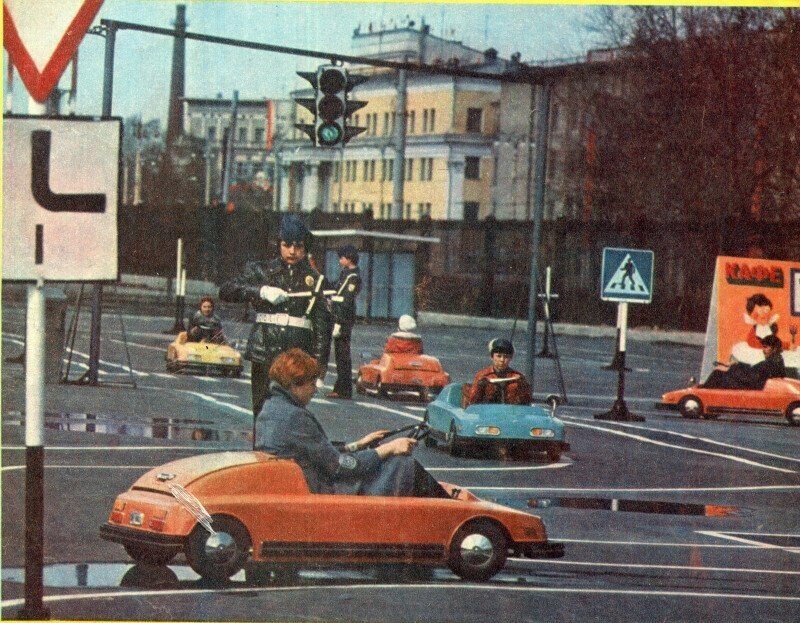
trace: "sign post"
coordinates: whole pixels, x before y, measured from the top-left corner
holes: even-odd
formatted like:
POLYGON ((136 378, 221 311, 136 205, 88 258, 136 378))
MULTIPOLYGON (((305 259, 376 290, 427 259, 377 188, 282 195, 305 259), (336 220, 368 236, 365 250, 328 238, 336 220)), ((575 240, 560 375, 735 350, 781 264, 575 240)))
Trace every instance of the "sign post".
POLYGON ((652 299, 654 263, 654 254, 651 250, 604 248, 601 275, 601 299, 618 303, 617 325, 618 329, 618 351, 615 359, 618 376, 617 398, 610 411, 594 415, 595 419, 623 421, 644 421, 645 417, 634 415, 629 411, 624 399, 625 367, 628 303, 650 303, 652 299))

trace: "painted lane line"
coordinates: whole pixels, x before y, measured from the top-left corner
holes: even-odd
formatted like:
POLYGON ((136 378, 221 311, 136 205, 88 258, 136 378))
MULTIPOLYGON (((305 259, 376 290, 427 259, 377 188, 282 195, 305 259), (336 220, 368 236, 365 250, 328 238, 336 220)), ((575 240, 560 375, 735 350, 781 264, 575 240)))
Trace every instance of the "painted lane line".
MULTIPOLYGON (((494 583, 490 585, 464 582, 456 584, 418 584, 413 587, 418 590, 427 589, 436 591, 447 590, 496 592, 500 591, 519 593, 546 594, 574 594, 652 597, 662 599, 668 597, 676 598, 794 602, 800 602, 800 597, 796 596, 716 592, 675 591, 650 589, 610 589, 571 587, 551 587, 506 585, 494 583)), ((282 592, 290 593, 316 591, 336 593, 362 591, 372 592, 378 589, 390 589, 407 590, 409 585, 387 583, 381 584, 369 583, 346 585, 307 585, 303 586, 214 589, 172 589, 83 593, 79 594, 47 595, 43 597, 43 603, 66 602, 100 599, 106 600, 125 597, 138 598, 145 597, 248 593, 260 593, 264 594, 282 592)), ((0 601, 0 607, 5 608, 17 607, 26 603, 23 598, 0 601)))
POLYGON ((665 565, 622 563, 613 563, 586 561, 574 561, 558 559, 531 559, 510 557, 509 560, 529 565, 542 564, 552 564, 562 566, 577 566, 644 569, 678 571, 707 572, 739 573, 784 575, 800 575, 800 571, 745 568, 713 567, 680 565, 665 565))
POLYGON ((547 469, 557 469, 571 466, 574 464, 570 461, 565 463, 553 463, 545 465, 532 465, 520 467, 435 467, 425 466, 426 471, 433 472, 492 472, 501 471, 505 472, 538 470, 547 469))
POLYGON ((557 487, 514 487, 476 486, 462 485, 466 488, 480 490, 523 491, 546 492, 593 493, 676 493, 709 492, 766 492, 800 490, 800 485, 777 485, 722 487, 652 488, 579 488, 557 487))
MULTIPOLYGON (((142 466, 133 465, 129 466, 121 465, 116 466, 90 465, 59 465, 53 464, 44 466, 45 469, 86 469, 125 470, 150 470, 157 466, 152 465, 142 466)), ((20 465, 16 466, 4 466, 0 467, 0 472, 13 471, 21 471, 25 470, 26 465, 20 465)))
POLYGON ((252 416, 252 409, 239 406, 228 402, 224 402, 206 394, 200 392, 188 390, 177 390, 199 398, 204 401, 209 402, 217 406, 219 406, 252 416))
MULTIPOLYGON (((137 452, 153 450, 158 451, 187 451, 203 453, 198 451, 206 450, 209 452, 216 452, 222 450, 229 450, 234 449, 225 447, 201 448, 194 446, 162 446, 158 445, 150 446, 145 445, 135 446, 45 446, 45 452, 57 451, 74 452, 87 452, 96 451, 104 452, 113 451, 133 451, 137 452)), ((4 446, 0 447, 4 451, 22 451, 26 450, 26 446, 19 445, 9 446, 4 446)))
POLYGON ((714 543, 688 543, 633 541, 599 540, 562 538, 557 536, 547 535, 551 538, 560 542, 568 543, 598 545, 647 547, 697 548, 708 549, 726 549, 757 550, 762 548, 754 545, 742 544, 734 544, 728 543, 724 544, 714 543))
POLYGON ((614 429, 573 421, 569 425, 592 430, 600 431, 627 438, 637 441, 663 447, 675 449, 702 455, 711 456, 760 468, 773 471, 792 474, 798 473, 796 471, 764 464, 732 455, 691 448, 650 439, 641 435, 637 435, 614 429))
POLYGON ((140 348, 159 351, 160 352, 165 352, 166 349, 163 347, 157 347, 153 346, 130 341, 126 342, 126 341, 114 338, 106 338, 111 342, 122 344, 129 346, 134 346, 140 348))
MULTIPOLYGON (((652 427, 633 424, 625 422, 615 422, 617 426, 675 436, 687 439, 703 442, 709 444, 752 453, 758 455, 800 463, 800 457, 791 457, 737 445, 732 444, 694 435, 652 427)), ((573 416, 558 416, 565 421, 583 421, 573 416)))
MULTIPOLYGON (((796 547, 788 547, 765 542, 753 539, 747 539, 740 536, 718 531, 698 531, 699 534, 751 545, 763 549, 775 549, 792 553, 800 553, 800 548, 796 547)), ((776 536, 783 536, 791 538, 798 538, 799 535, 773 535, 776 536)), ((760 535, 752 534, 749 536, 769 536, 767 535, 760 535)))
POLYGON ((418 421, 422 421, 423 418, 400 410, 396 409, 373 403, 361 402, 355 402, 357 405, 369 408, 394 414, 398 415, 418 421))

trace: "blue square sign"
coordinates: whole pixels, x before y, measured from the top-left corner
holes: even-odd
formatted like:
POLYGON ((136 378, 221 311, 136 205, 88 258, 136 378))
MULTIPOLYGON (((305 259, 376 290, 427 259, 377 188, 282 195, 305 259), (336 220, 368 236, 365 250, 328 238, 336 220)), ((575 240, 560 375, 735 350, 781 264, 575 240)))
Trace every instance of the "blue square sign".
POLYGON ((652 299, 654 263, 654 253, 650 250, 614 248, 604 248, 602 262, 601 299, 607 301, 639 303, 650 303, 652 299))

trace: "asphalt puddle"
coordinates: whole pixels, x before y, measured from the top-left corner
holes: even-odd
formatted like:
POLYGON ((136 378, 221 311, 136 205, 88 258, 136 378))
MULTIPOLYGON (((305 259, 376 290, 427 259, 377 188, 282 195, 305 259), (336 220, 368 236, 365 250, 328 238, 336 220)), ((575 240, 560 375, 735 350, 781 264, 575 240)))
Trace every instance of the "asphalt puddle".
MULTIPOLYGON (((84 432, 102 434, 177 440, 240 442, 250 443, 250 430, 224 428, 211 421, 183 418, 131 418, 83 413, 46 412, 44 416, 44 425, 46 429, 62 431, 84 432)), ((13 411, 8 414, 5 423, 20 425, 25 425, 24 413, 13 411)))
POLYGON ((692 516, 719 517, 735 516, 739 514, 739 508, 731 506, 713 505, 694 503, 685 503, 666 501, 642 500, 590 497, 554 497, 527 499, 495 498, 493 502, 521 510, 534 509, 543 509, 555 507, 584 510, 602 510, 616 512, 624 512, 692 516))

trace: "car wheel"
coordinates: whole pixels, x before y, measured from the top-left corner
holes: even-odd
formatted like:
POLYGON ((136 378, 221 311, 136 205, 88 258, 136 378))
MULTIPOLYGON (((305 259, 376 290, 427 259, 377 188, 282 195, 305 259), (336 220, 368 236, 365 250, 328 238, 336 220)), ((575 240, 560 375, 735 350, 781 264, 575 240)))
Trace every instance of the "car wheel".
POLYGON ((678 404, 678 408, 681 414, 684 418, 695 419, 700 418, 703 414, 703 403, 699 398, 693 395, 688 395, 681 399, 678 404))
POLYGON ((451 421, 450 427, 446 437, 447 449, 451 456, 458 457, 462 455, 462 445, 458 438, 455 422, 451 421))
POLYGON ((461 578, 474 581, 486 581, 496 574, 504 566, 507 556, 508 543, 505 533, 497 524, 484 520, 479 520, 467 523, 459 529, 451 542, 448 563, 451 570, 461 578))
POLYGON ((788 422, 791 426, 796 426, 800 425, 800 402, 794 402, 789 405, 786 410, 785 415, 788 422))
POLYGON ((125 544, 124 548, 126 552, 136 563, 160 566, 165 565, 173 559, 176 554, 174 551, 156 547, 151 547, 138 544, 125 544))
POLYGON ((359 373, 356 379, 355 386, 356 392, 361 395, 365 395, 365 389, 363 384, 362 375, 359 373))
POLYGON ((432 399, 430 390, 427 388, 422 388, 419 393, 420 400, 425 403, 429 403, 432 399))
POLYGON ((552 462, 558 462, 561 457, 561 448, 556 444, 549 444, 546 448, 546 452, 548 459, 552 462))
POLYGON ((185 550, 187 560, 192 569, 204 578, 214 580, 226 580, 242 569, 250 553, 251 540, 247 530, 242 523, 231 517, 223 515, 213 515, 211 524, 216 534, 210 534, 201 524, 197 524, 188 538, 185 550))
POLYGON ((381 397, 387 397, 387 392, 383 386, 382 381, 380 378, 377 381, 376 387, 377 395, 381 397))

